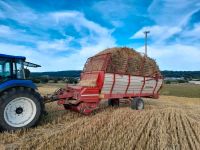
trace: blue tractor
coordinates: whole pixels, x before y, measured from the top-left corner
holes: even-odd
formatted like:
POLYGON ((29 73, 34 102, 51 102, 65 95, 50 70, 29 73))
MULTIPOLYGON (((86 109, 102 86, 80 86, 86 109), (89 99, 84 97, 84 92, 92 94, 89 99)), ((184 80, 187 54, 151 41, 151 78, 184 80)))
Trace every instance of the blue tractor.
POLYGON ((39 121, 42 115, 45 111, 44 110, 44 106, 43 99, 39 93, 37 92, 37 88, 35 84, 30 80, 25 79, 30 74, 29 70, 24 66, 31 67, 40 67, 40 66, 32 63, 26 62, 26 58, 21 56, 12 56, 8 55, 0 54, 0 128, 4 130, 16 130, 24 128, 29 128, 35 126, 39 121))

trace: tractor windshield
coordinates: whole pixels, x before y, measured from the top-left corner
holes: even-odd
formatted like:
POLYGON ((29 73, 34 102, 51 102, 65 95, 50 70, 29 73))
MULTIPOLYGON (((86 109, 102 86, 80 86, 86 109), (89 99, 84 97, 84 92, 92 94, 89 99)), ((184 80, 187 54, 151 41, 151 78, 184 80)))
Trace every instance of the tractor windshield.
POLYGON ((19 60, 14 61, 9 59, 0 59, 0 80, 1 82, 4 81, 11 79, 24 79, 24 72, 23 65, 23 61, 19 60))

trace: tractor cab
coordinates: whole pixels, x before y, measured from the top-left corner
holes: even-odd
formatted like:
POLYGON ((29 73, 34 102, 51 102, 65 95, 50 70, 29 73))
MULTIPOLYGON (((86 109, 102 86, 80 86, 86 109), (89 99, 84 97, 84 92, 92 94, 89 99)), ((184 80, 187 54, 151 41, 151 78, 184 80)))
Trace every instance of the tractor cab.
POLYGON ((21 56, 12 56, 8 55, 0 54, 0 82, 4 82, 4 81, 20 79, 25 79, 30 75, 30 71, 26 68, 24 67, 40 67, 42 66, 38 65, 28 62, 25 62, 26 58, 21 56))

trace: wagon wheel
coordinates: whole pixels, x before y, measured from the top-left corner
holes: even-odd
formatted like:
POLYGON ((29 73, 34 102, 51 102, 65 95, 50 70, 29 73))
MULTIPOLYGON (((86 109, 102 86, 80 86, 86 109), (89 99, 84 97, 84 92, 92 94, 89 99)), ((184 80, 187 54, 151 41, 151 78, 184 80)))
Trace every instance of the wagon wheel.
POLYGON ((143 99, 142 99, 138 97, 131 100, 131 108, 133 109, 140 110, 144 109, 144 103, 143 99))
POLYGON ((119 99, 109 99, 108 101, 108 105, 114 107, 115 106, 119 106, 119 99))

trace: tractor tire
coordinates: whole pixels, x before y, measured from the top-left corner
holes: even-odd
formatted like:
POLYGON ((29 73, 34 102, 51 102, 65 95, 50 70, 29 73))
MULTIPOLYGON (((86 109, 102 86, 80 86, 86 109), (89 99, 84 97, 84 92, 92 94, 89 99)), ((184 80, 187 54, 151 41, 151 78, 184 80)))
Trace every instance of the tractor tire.
POLYGON ((0 127, 4 130, 10 131, 12 130, 14 131, 20 129, 24 129, 36 126, 41 118, 42 115, 44 111, 44 107, 43 100, 39 93, 29 88, 20 87, 18 88, 13 88, 6 91, 1 94, 0 101, 0 127))
POLYGON ((114 107, 118 106, 117 107, 120 105, 119 104, 119 99, 109 99, 108 101, 108 105, 114 107))
POLYGON ((143 99, 142 99, 138 97, 139 98, 135 98, 131 100, 131 108, 133 109, 140 110, 144 109, 144 103, 143 99))

